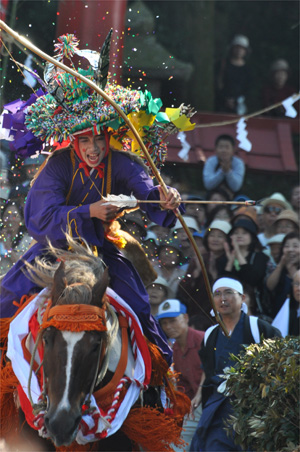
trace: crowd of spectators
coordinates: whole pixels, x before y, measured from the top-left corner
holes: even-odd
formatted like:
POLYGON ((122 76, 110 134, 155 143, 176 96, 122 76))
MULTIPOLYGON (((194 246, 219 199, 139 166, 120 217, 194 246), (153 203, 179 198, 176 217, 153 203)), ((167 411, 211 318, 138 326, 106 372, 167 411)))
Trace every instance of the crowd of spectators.
MULTIPOLYGON (((280 193, 268 194, 258 207, 221 204, 229 200, 245 200, 250 198, 237 193, 243 181, 244 175, 244 166, 242 160, 234 156, 234 139, 227 135, 220 135, 216 141, 216 153, 204 164, 203 181, 208 192, 197 195, 182 192, 182 198, 189 201, 186 205, 185 220, 203 257, 210 283, 223 276, 237 278, 243 283, 251 312, 272 321, 280 310, 291 290, 294 273, 299 269, 299 208, 300 186, 293 187, 289 201, 280 193), (239 170, 234 166, 237 159, 239 170), (234 188, 232 182, 238 183, 234 188)), ((157 275, 158 279, 148 287, 153 314, 157 313, 158 305, 165 299, 174 296, 186 305, 190 320, 197 330, 205 330, 214 322, 210 316, 210 305, 201 268, 188 239, 179 221, 172 230, 150 223, 140 210, 130 213, 121 218, 121 226, 135 237, 142 246, 157 275)), ((8 172, 4 164, 8 154, 1 153, 1 236, 0 245, 1 263, 1 274, 5 273, 27 249, 31 240, 26 231, 23 214, 24 205, 31 180, 43 161, 44 157, 26 159, 17 170, 13 167, 10 172, 18 174, 15 179, 7 177, 8 172)))
MULTIPOLYGON (((158 229, 149 224, 141 212, 131 213, 129 224, 125 216, 122 225, 134 234, 133 217, 139 225, 144 224, 145 233, 141 243, 158 274, 157 279, 147 287, 152 311, 173 347, 175 371, 180 373, 178 387, 190 397, 192 405, 192 414, 185 419, 182 437, 190 451, 241 450, 225 433, 223 419, 229 419, 231 411, 230 403, 225 396, 216 390, 223 380, 219 376, 226 365, 230 365, 230 353, 237 354, 244 344, 260 341, 260 337, 254 339, 253 320, 249 323, 247 319, 256 319, 259 332, 263 331, 264 337, 299 335, 300 299, 300 283, 299 186, 292 187, 289 200, 280 192, 268 193, 259 206, 217 204, 229 200, 246 200, 250 198, 230 190, 229 185, 224 177, 214 188, 203 195, 182 194, 183 199, 196 202, 187 204, 184 218, 191 231, 203 258, 209 280, 218 310, 221 310, 216 289, 216 281, 229 281, 229 288, 223 290, 222 301, 234 295, 236 303, 235 311, 226 317, 226 312, 221 312, 222 319, 232 326, 230 340, 224 337, 216 323, 206 289, 201 267, 185 236, 179 221, 171 231, 158 229), (241 284, 242 292, 232 292, 230 282, 241 284), (203 332, 212 336, 212 343, 203 341, 199 345, 203 332), (213 393, 206 395, 206 388, 213 388, 213 393), (195 371, 195 363, 198 370, 204 369, 203 373, 195 371), (215 361, 208 361, 215 353, 215 361), (203 361, 199 368, 199 355, 203 361)), ((230 151, 229 168, 233 155, 233 147, 230 151)))
MULTIPOLYGON (((289 334, 299 334, 299 291, 300 257, 299 216, 300 186, 293 187, 288 201, 282 193, 268 193, 259 206, 226 205, 227 200, 240 201, 251 199, 246 195, 240 195, 239 191, 243 182, 245 170, 242 160, 234 156, 234 139, 227 135, 222 135, 216 139, 216 154, 206 161, 203 172, 203 183, 208 192, 199 194, 181 193, 182 199, 188 201, 184 218, 202 255, 211 287, 221 278, 240 282, 243 288, 242 298, 247 307, 248 315, 254 316, 271 326, 273 322, 284 337, 289 334)), ((201 361, 198 352, 204 335, 216 322, 213 316, 202 269, 179 220, 171 230, 150 222, 140 209, 120 217, 121 227, 138 240, 156 273, 156 279, 147 286, 152 315, 159 321, 174 350, 174 367, 181 374, 177 386, 194 401, 202 381, 201 361)), ((31 180, 45 158, 27 159, 17 168, 10 171, 16 178, 8 179, 4 154, 0 157, 1 169, 1 206, 0 273, 4 274, 30 246, 31 239, 28 235, 24 222, 23 210, 31 180)), ((183 439, 190 445, 203 409, 198 404, 191 418, 185 419, 183 439)), ((198 450, 194 436, 194 450, 198 450)))
MULTIPOLYGON (((300 267, 299 217, 289 201, 280 193, 273 193, 263 201, 261 206, 234 206, 226 212, 226 218, 213 217, 210 223, 203 222, 207 210, 204 204, 194 204, 194 210, 189 209, 189 215, 183 216, 191 230, 203 257, 211 285, 217 279, 224 276, 237 279, 243 283, 249 311, 253 314, 272 322, 291 291, 293 276, 300 267), (196 221, 198 205, 201 211, 201 222, 196 221), (258 215, 262 215, 262 221, 259 226, 257 219, 258 215)), ((140 211, 136 211, 122 219, 123 226, 137 238, 135 223, 144 226, 145 233, 140 243, 151 260, 159 277, 148 288, 154 316, 157 311, 159 303, 170 297, 178 298, 187 308, 191 323, 196 329, 205 330, 214 322, 210 315, 210 305, 201 268, 195 254, 187 242, 186 237, 181 237, 181 226, 179 222, 168 234, 157 236, 140 211)))
MULTIPOLYGON (((220 112, 235 114, 242 116, 246 114, 249 110, 248 105, 250 99, 251 87, 254 77, 253 69, 249 60, 251 53, 251 48, 248 36, 238 34, 233 37, 224 56, 217 63, 215 69, 215 111, 220 112)), ((298 88, 291 83, 291 70, 288 61, 282 58, 278 58, 271 63, 263 84, 260 95, 262 108, 267 108, 281 102, 298 92, 298 88)), ((285 117, 285 109, 281 104, 278 107, 266 112, 267 115, 273 117, 285 117)), ((299 111, 299 101, 296 106, 299 111)))

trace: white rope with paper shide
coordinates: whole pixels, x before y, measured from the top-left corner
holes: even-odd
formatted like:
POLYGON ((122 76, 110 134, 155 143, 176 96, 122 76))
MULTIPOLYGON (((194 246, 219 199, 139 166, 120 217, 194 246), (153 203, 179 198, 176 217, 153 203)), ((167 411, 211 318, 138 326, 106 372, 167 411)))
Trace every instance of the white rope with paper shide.
POLYGON ((250 152, 252 148, 252 144, 248 137, 248 133, 246 129, 247 126, 246 121, 250 119, 261 115, 279 107, 283 106, 285 110, 285 116, 292 118, 296 118, 298 113, 297 112, 293 105, 300 99, 300 92, 299 92, 277 103, 263 109, 247 115, 242 116, 238 118, 231 120, 213 123, 207 124, 196 124, 194 128, 220 127, 226 125, 237 124, 236 133, 236 138, 239 143, 238 147, 246 151, 246 152, 250 152))
POLYGON ((246 120, 259 116, 267 112, 277 108, 283 105, 286 111, 285 115, 292 118, 297 118, 297 112, 293 105, 296 101, 300 99, 300 92, 294 94, 286 99, 282 101, 260 110, 250 114, 241 116, 235 119, 231 120, 205 124, 196 124, 194 128, 199 128, 216 127, 233 124, 238 123, 241 118, 243 118, 246 120))

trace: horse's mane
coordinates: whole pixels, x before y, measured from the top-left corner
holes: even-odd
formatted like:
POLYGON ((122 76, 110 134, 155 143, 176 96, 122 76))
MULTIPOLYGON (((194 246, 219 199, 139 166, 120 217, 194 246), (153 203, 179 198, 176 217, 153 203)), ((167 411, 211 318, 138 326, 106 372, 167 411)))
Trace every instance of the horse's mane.
POLYGON ((54 275, 63 260, 65 269, 65 289, 63 295, 63 304, 89 304, 92 297, 92 287, 102 278, 104 271, 104 264, 102 260, 94 255, 91 249, 84 240, 74 240, 68 233, 66 235, 68 250, 60 249, 53 246, 48 239, 48 245, 46 249, 48 257, 36 257, 34 265, 26 261, 26 273, 29 278, 41 288, 49 287, 52 290, 54 283, 54 275))

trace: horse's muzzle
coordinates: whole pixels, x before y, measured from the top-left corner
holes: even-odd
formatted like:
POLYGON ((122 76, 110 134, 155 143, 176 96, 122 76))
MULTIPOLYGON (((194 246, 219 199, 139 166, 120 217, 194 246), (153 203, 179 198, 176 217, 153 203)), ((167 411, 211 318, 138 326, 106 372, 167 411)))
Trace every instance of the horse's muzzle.
POLYGON ((51 409, 45 416, 45 427, 46 427, 51 439, 54 443, 56 447, 65 446, 69 446, 75 439, 81 419, 81 413, 77 414, 71 413, 66 410, 62 410, 51 414, 51 409))

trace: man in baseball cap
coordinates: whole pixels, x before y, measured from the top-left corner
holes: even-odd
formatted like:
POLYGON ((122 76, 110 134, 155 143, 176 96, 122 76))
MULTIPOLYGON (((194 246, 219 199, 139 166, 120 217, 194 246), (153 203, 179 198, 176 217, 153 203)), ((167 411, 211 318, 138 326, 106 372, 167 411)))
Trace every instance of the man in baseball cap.
POLYGON ((169 299, 164 301, 164 302, 160 304, 156 318, 159 320, 163 318, 172 318, 177 317, 181 314, 186 314, 187 310, 186 306, 176 299, 169 299))
MULTIPOLYGON (((175 339, 173 347, 173 358, 175 371, 179 372, 178 389, 185 393, 191 399, 193 399, 200 383, 202 376, 202 366, 198 352, 199 351, 205 332, 196 330, 188 326, 189 318, 187 312, 187 307, 177 299, 168 299, 159 305, 157 318, 164 332, 169 339, 175 339)), ((202 407, 200 406, 195 412, 195 419, 190 419, 186 418, 183 427, 182 439, 187 442, 186 450, 189 450, 188 446, 196 429, 197 423, 201 415, 202 407)), ((175 447, 173 447, 176 452, 177 450, 175 447)))

